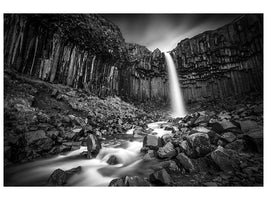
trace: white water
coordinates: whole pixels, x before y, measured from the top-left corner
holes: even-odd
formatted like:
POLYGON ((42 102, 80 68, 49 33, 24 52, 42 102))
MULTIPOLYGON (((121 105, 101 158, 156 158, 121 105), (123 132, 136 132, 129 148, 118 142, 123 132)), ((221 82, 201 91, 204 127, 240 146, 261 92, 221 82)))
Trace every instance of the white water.
POLYGON ((82 167, 82 172, 73 175, 68 181, 67 185, 86 186, 108 186, 111 180, 128 175, 138 175, 146 173, 151 173, 149 167, 146 162, 145 168, 139 153, 142 146, 142 142, 135 141, 131 142, 127 141, 123 141, 113 145, 108 144, 108 147, 103 147, 96 158, 90 160, 84 159, 79 155, 83 152, 87 150, 87 148, 83 146, 79 149, 71 152, 65 155, 59 155, 53 158, 39 160, 32 162, 18 165, 8 170, 6 175, 7 177, 6 185, 44 185, 53 171, 59 168, 63 170, 68 170, 80 166, 82 167), (111 155, 116 156, 120 164, 110 165, 107 162, 111 155))
POLYGON ((181 91, 178 77, 176 71, 175 65, 172 58, 170 54, 165 52, 165 57, 167 64, 168 68, 169 84, 170 96, 171 100, 172 112, 172 116, 175 117, 184 117, 186 114, 187 113, 185 107, 183 99, 183 96, 181 91))
MULTIPOLYGON (((101 144, 103 146, 96 158, 88 160, 80 156, 81 153, 87 150, 87 147, 83 146, 79 149, 68 153, 64 155, 58 155, 52 158, 37 160, 33 162, 18 165, 12 167, 7 170, 5 168, 5 185, 22 186, 28 186, 37 185, 35 186, 45 185, 49 177, 53 171, 59 168, 63 170, 68 170, 80 166, 82 167, 82 172, 75 174, 67 181, 67 185, 78 186, 108 186, 111 180, 125 176, 147 176, 153 172, 153 168, 158 163, 155 161, 143 161, 140 155, 140 150, 142 147, 142 142, 138 141, 127 141, 123 139, 114 139, 101 144), (120 163, 112 166, 107 163, 109 158, 114 155, 120 163)), ((165 134, 172 134, 171 131, 164 130, 164 126, 169 124, 165 121, 157 122, 148 124, 148 128, 151 128, 160 137, 165 134)), ((130 129, 126 134, 133 134, 134 129, 130 129)))

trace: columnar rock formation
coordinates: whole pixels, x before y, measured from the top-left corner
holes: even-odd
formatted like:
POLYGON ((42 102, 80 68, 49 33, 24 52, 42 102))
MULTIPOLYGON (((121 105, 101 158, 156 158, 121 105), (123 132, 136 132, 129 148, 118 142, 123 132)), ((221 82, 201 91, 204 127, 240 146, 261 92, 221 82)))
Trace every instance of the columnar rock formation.
POLYGON ((223 98, 252 91, 262 92, 263 86, 263 34, 262 15, 247 15, 239 19, 214 31, 208 31, 198 35, 190 39, 186 39, 180 42, 172 52, 173 57, 180 75, 185 99, 194 101, 202 99, 223 98))
POLYGON ((99 95, 104 94, 118 94, 118 70, 122 65, 125 59, 125 45, 124 40, 118 28, 110 22, 103 18, 97 15, 22 15, 5 15, 5 34, 4 38, 5 46, 4 52, 5 58, 5 69, 12 68, 22 73, 31 75, 50 82, 62 83, 77 88, 85 88, 99 95))
MULTIPOLYGON (((145 47, 135 44, 126 44, 117 26, 100 16, 96 15, 20 15, 4 15, 4 59, 5 69, 14 69, 21 73, 36 77, 51 82, 65 84, 77 88, 83 88, 98 95, 117 95, 140 101, 152 100, 159 101, 168 100, 168 79, 164 55, 157 49, 151 52, 145 47)), ((190 39, 186 39, 177 44, 176 48, 170 51, 175 62, 182 85, 185 101, 205 100, 225 97, 252 91, 262 92, 263 84, 263 29, 263 15, 246 15, 225 26, 213 31, 204 32, 190 39)))

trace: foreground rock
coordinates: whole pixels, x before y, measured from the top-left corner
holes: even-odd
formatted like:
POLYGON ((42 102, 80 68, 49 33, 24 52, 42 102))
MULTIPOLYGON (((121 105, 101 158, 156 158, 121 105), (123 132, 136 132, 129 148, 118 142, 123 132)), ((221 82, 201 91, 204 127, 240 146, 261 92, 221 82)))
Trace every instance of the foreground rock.
POLYGON ((117 179, 112 180, 109 185, 110 186, 151 186, 151 185, 146 179, 136 176, 125 176, 125 177, 117 179))
POLYGON ((149 178, 150 182, 158 186, 168 186, 172 185, 173 182, 171 177, 165 169, 160 169, 162 170, 159 170, 150 175, 149 178))
POLYGON ((93 134, 89 134, 86 141, 87 149, 87 158, 92 158, 93 154, 95 157, 99 152, 101 148, 101 143, 98 138, 94 135, 93 134))
POLYGON ((66 184, 68 179, 76 173, 78 173, 80 172, 82 168, 79 166, 80 167, 75 168, 65 171, 61 169, 58 169, 53 172, 50 176, 47 182, 47 185, 50 186, 62 186, 66 184))

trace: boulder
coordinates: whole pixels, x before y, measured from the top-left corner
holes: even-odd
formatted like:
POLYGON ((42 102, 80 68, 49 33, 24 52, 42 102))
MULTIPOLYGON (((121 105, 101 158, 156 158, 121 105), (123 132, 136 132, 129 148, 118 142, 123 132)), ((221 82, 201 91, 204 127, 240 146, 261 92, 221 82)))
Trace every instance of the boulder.
POLYGON ((93 134, 89 134, 86 140, 87 149, 88 153, 87 156, 88 154, 88 158, 91 158, 92 156, 96 156, 99 152, 101 148, 101 143, 99 139, 94 135, 93 134))
POLYGON ((162 147, 159 148, 157 152, 157 155, 161 158, 171 158, 176 156, 177 154, 176 149, 175 151, 174 145, 170 142, 167 143, 167 144, 162 147))
POLYGON ((114 179, 110 182, 109 186, 150 186, 151 184, 144 178, 137 176, 126 176, 121 178, 115 179, 114 179))
POLYGON ((220 135, 218 134, 214 131, 210 131, 206 133, 209 137, 210 141, 211 144, 216 145, 217 145, 219 138, 220 140, 220 135))
POLYGON ((248 145, 253 146, 254 146, 253 148, 259 153, 263 153, 263 129, 253 129, 255 130, 250 130, 246 135, 245 133, 244 137, 246 140, 248 145))
POLYGON ((186 154, 188 156, 190 156, 194 154, 193 150, 190 148, 188 141, 184 140, 182 141, 180 141, 179 146, 180 150, 186 154))
POLYGON ((257 122, 250 120, 244 120, 246 121, 241 121, 239 122, 241 127, 241 130, 245 133, 247 133, 255 129, 258 129, 259 127, 257 123, 257 122))
POLYGON ((161 138, 163 142, 164 145, 167 144, 167 143, 172 141, 172 136, 169 134, 164 134, 161 138))
POLYGON ((246 147, 246 143, 244 139, 238 139, 234 141, 235 142, 230 143, 225 146, 225 149, 230 149, 238 152, 242 152, 244 151, 246 147))
POLYGON ((107 161, 108 164, 110 165, 114 165, 119 164, 119 162, 118 158, 114 155, 110 156, 110 157, 107 161))
POLYGON ((143 156, 143 160, 151 160, 155 159, 155 154, 154 150, 148 150, 146 154, 143 156))
POLYGON ((65 171, 61 169, 56 169, 50 176, 47 182, 47 185, 50 186, 62 186, 66 184, 68 179, 73 175, 76 173, 79 173, 81 171, 81 167, 80 166, 76 168, 75 168, 65 171))
POLYGON ((167 160, 169 161, 164 161, 160 163, 157 169, 157 170, 164 169, 169 173, 173 173, 177 174, 180 170, 175 161, 171 160, 167 160))
POLYGON ((237 167, 238 165, 235 160, 229 152, 227 152, 227 150, 220 146, 218 146, 218 148, 210 154, 212 159, 221 170, 226 172, 229 171, 234 171, 237 167))
POLYGON ((38 130, 36 131, 26 132, 25 135, 25 139, 28 145, 29 145, 36 142, 37 141, 41 139, 47 139, 47 138, 46 134, 44 130, 38 130))
POLYGON ((180 155, 179 153, 177 157, 176 157, 179 162, 183 167, 186 171, 190 172, 190 173, 195 171, 196 169, 190 158, 187 157, 184 153, 180 153, 180 155))
POLYGON ((162 170, 159 170, 155 172, 149 176, 149 181, 154 184, 158 186, 168 186, 172 185, 173 182, 172 179, 165 169, 160 169, 162 170))
POLYGON ((210 118, 208 115, 200 115, 194 123, 194 125, 198 125, 202 124, 206 123, 205 124, 209 122, 210 118))
POLYGON ((191 146, 193 151, 193 155, 189 155, 193 158, 201 157, 204 156, 212 151, 212 147, 210 143, 209 136, 205 133, 195 133, 193 134, 188 136, 187 139, 191 146))
POLYGON ((143 144, 144 148, 145 146, 150 148, 153 149, 157 150, 158 148, 163 146, 162 143, 161 138, 160 138, 156 135, 149 134, 145 136, 143 140, 143 144))
POLYGON ((223 138, 225 140, 230 143, 234 141, 236 138, 235 134, 234 134, 231 132, 225 132, 227 133, 222 133, 224 134, 220 137, 223 138))
POLYGON ((211 124, 212 130, 219 134, 221 134, 228 131, 232 130, 239 129, 238 126, 234 125, 236 124, 228 120, 225 120, 224 118, 224 120, 216 122, 211 124))

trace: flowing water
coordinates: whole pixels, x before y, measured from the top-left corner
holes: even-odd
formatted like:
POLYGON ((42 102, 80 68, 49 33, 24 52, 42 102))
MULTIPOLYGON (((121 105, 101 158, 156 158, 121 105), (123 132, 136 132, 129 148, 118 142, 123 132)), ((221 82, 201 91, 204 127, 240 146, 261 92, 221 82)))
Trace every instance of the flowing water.
POLYGON ((171 102, 172 112, 172 116, 176 118, 177 117, 184 117, 186 114, 187 113, 185 107, 183 99, 183 96, 181 91, 178 77, 176 71, 175 65, 172 58, 170 54, 165 52, 165 57, 168 68, 169 84, 169 90, 171 102))
MULTIPOLYGON (((108 186, 111 180, 128 175, 129 176, 147 176, 153 172, 153 168, 157 163, 154 161, 145 161, 141 158, 140 151, 142 147, 142 138, 139 138, 138 141, 130 141, 123 139, 114 139, 103 143, 103 147, 100 151, 96 158, 89 160, 81 156, 82 152, 88 150, 84 145, 79 149, 63 155, 59 155, 52 158, 39 160, 15 166, 5 169, 5 185, 29 186, 40 186, 45 185, 49 177, 53 171, 59 168, 63 170, 68 170, 80 166, 82 167, 82 172, 75 174, 67 181, 67 185, 82 186, 108 186), (120 164, 110 165, 106 162, 112 155, 116 156, 120 164)), ((155 123, 148 124, 148 128, 152 128, 160 136, 167 133, 171 133, 171 131, 167 131, 159 127, 166 122, 157 122, 155 123)), ((132 129, 125 134, 132 134, 132 129)))

